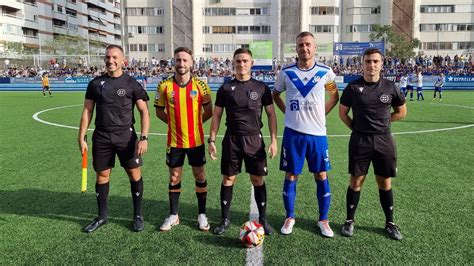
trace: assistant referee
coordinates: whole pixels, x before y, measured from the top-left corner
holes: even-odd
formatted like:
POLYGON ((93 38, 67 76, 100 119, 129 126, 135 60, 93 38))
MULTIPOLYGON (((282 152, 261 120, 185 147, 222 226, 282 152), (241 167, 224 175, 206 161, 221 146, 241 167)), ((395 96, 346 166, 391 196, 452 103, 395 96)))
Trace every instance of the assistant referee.
POLYGON ((141 231, 145 228, 141 211, 143 191, 143 183, 141 175, 142 156, 147 150, 147 137, 150 121, 147 103, 149 98, 146 92, 136 80, 123 72, 124 58, 123 49, 117 45, 111 45, 106 48, 105 55, 105 61, 107 73, 92 80, 88 85, 85 97, 84 106, 80 123, 78 142, 81 153, 88 151, 88 145, 85 140, 86 133, 92 118, 94 107, 96 108, 95 128, 92 138, 93 145, 92 149, 93 165, 97 177, 95 185, 99 216, 84 228, 84 232, 91 233, 107 222, 108 213, 107 200, 109 189, 109 182, 111 171, 115 164, 115 157, 118 156, 121 165, 129 176, 134 209, 133 231, 141 231), (134 127, 134 109, 136 105, 141 117, 141 136, 138 140, 134 127))
POLYGON ((339 114, 341 119, 352 131, 349 146, 349 163, 350 183, 347 191, 346 202, 347 218, 341 232, 344 236, 352 236, 354 229, 354 216, 359 201, 361 188, 368 172, 369 165, 372 162, 378 186, 381 205, 386 217, 385 229, 391 238, 401 240, 402 236, 398 227, 393 221, 393 197, 391 183, 391 178, 396 176, 397 163, 396 146, 391 134, 390 128, 392 122, 402 119, 406 116, 406 108, 405 99, 392 81, 382 78, 380 74, 383 62, 383 56, 380 50, 373 48, 368 48, 363 55, 363 77, 351 82, 344 90, 340 101, 339 114), (352 119, 348 114, 352 108, 352 119))

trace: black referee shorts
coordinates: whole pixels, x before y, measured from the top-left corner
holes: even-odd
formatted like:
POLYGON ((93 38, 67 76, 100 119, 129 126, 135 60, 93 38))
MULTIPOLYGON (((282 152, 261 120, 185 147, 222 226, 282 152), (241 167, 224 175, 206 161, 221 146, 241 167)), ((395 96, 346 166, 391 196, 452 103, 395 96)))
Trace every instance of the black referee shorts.
POLYGON ((142 166, 143 163, 142 158, 135 153, 135 148, 137 136, 133 128, 120 130, 108 131, 95 130, 92 137, 93 145, 92 147, 93 163, 94 170, 97 172, 112 168, 115 166, 115 157, 118 156, 120 161, 121 166, 127 169, 133 169, 142 166))
POLYGON ((245 161, 246 172, 252 175, 261 176, 267 176, 267 167, 265 145, 261 134, 246 136, 232 135, 226 134, 222 142, 221 172, 223 175, 230 176, 236 175, 240 173, 242 168, 242 162, 245 161))
POLYGON ((397 158, 395 142, 391 134, 364 134, 353 132, 350 139, 349 146, 349 173, 353 176, 361 176, 367 174, 370 163, 372 162, 375 175, 386 177, 395 177, 397 170, 397 158))

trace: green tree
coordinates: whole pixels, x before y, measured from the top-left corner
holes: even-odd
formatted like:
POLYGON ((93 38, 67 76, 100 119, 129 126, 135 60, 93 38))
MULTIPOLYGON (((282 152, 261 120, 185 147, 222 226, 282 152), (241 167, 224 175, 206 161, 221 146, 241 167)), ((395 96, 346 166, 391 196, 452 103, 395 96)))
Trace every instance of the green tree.
POLYGON ((388 25, 379 25, 377 24, 372 26, 372 31, 369 36, 371 41, 380 40, 384 41, 386 51, 388 56, 392 56, 397 57, 403 59, 413 58, 416 54, 414 50, 419 47, 420 41, 416 38, 410 40, 406 38, 394 30, 392 26, 388 25))

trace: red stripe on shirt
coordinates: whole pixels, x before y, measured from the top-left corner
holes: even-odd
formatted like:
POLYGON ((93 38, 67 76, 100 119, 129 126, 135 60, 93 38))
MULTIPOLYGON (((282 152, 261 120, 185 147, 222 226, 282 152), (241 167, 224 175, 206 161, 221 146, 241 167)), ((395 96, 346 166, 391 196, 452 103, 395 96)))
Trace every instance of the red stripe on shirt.
POLYGON ((189 82, 186 87, 186 93, 187 117, 188 133, 189 147, 195 147, 196 143, 196 141, 194 133, 195 132, 194 127, 194 115, 193 100, 191 97, 191 93, 193 86, 193 82, 189 82))
POLYGON ((183 140, 181 122, 180 98, 180 86, 175 83, 177 82, 173 82, 174 100, 175 109, 174 107, 175 116, 176 134, 176 139, 177 143, 176 144, 176 148, 182 148, 183 146, 183 140))

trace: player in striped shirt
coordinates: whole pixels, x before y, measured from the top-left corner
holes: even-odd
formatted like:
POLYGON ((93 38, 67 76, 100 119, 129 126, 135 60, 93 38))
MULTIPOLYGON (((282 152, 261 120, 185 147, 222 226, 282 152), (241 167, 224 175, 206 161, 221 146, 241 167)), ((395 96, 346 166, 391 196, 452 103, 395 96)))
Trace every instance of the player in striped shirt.
POLYGON ((193 64, 192 51, 185 47, 179 47, 174 51, 175 75, 162 81, 158 86, 154 104, 158 118, 168 124, 166 162, 170 171, 169 188, 170 214, 159 229, 166 232, 173 226, 179 224, 178 208, 184 160, 187 155, 195 180, 195 189, 198 202, 198 224, 200 230, 206 231, 210 229, 205 212, 207 192, 207 182, 205 177, 204 164, 206 163, 204 143, 204 136, 202 124, 212 116, 212 107, 210 89, 206 83, 191 75, 193 64))

